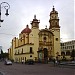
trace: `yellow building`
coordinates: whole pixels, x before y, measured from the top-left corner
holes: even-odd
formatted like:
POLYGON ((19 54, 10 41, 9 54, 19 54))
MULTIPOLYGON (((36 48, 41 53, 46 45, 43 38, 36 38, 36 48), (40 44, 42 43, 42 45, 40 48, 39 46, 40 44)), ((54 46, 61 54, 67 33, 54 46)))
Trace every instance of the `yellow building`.
POLYGON ((19 38, 14 37, 12 40, 12 44, 11 48, 8 49, 9 54, 9 58, 14 60, 16 62, 21 62, 22 60, 26 61, 28 59, 32 59, 36 61, 37 59, 44 60, 49 59, 47 58, 55 57, 55 58, 60 55, 61 55, 60 44, 60 29, 59 22, 58 13, 55 9, 53 6, 51 13, 50 11, 50 16, 49 23, 50 25, 48 30, 47 26, 45 29, 41 29, 40 31, 39 26, 40 21, 37 19, 36 20, 36 15, 34 15, 34 18, 32 22, 31 23, 31 30, 27 24, 26 27, 26 28, 22 30, 20 34, 19 33, 19 38))

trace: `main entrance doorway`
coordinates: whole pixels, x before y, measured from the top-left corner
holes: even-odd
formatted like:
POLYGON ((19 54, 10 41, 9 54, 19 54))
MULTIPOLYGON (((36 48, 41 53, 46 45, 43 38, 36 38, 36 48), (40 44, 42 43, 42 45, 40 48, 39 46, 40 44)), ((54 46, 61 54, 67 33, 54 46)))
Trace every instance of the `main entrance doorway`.
POLYGON ((43 49, 44 53, 44 63, 48 63, 48 49, 46 48, 43 49))

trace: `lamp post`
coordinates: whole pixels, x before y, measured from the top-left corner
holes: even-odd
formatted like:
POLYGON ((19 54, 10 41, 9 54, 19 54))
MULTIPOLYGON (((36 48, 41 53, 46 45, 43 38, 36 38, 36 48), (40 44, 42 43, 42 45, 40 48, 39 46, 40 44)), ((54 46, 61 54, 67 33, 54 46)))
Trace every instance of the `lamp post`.
MULTIPOLYGON (((1 9, 2 8, 4 8, 6 10, 5 15, 8 16, 9 14, 8 15, 8 10, 10 7, 10 6, 7 2, 4 2, 0 3, 0 22, 1 22, 5 21, 1 19, 1 14, 2 16, 1 9)), ((1 24, 0 26, 1 28, 1 24)))

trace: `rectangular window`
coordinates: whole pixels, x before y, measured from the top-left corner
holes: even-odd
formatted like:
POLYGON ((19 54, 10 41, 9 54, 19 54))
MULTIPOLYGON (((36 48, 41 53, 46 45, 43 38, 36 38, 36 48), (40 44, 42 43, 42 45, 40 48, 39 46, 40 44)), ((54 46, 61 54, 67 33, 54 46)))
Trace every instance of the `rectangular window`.
POLYGON ((30 53, 32 53, 32 47, 30 47, 30 53))
POLYGON ((19 51, 18 49, 18 53, 19 55, 19 51))
POLYGON ((22 49, 22 55, 23 53, 23 47, 22 49))
POLYGON ((15 54, 17 54, 17 50, 15 50, 15 54))

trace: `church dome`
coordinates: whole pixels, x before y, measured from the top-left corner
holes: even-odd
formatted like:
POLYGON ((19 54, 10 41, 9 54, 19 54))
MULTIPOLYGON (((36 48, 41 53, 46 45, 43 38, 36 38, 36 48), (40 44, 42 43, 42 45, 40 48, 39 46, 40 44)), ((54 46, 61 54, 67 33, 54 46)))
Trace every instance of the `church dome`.
POLYGON ((31 30, 27 24, 26 27, 26 28, 22 30, 21 34, 22 33, 23 34, 24 33, 28 33, 28 35, 31 31, 31 30))
POLYGON ((55 9, 53 5, 52 12, 51 10, 50 15, 53 14, 58 14, 58 13, 55 9))

